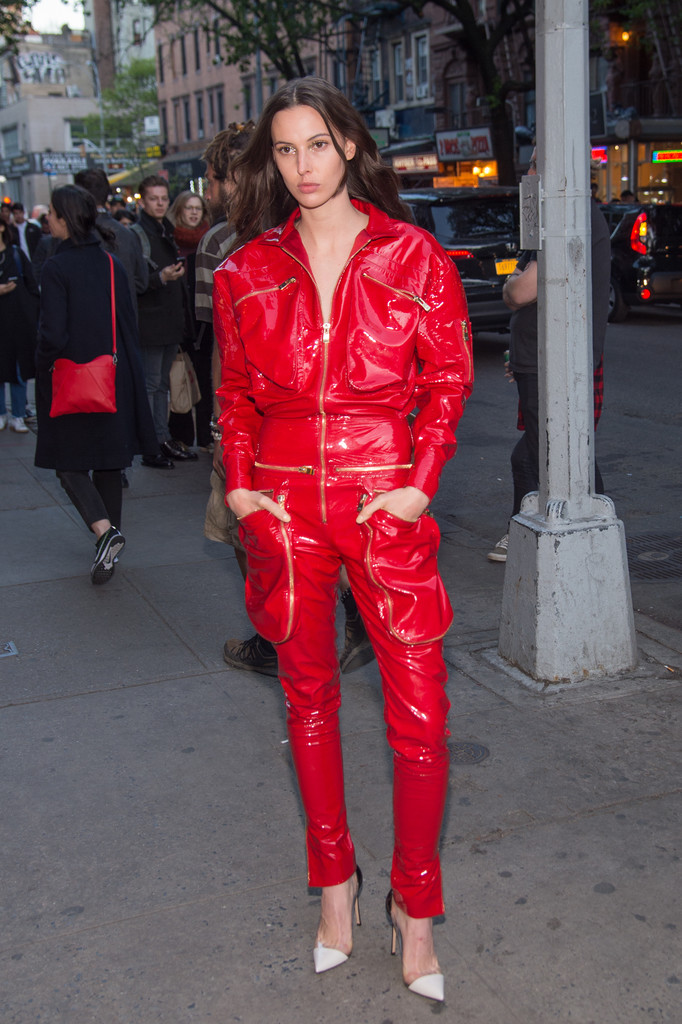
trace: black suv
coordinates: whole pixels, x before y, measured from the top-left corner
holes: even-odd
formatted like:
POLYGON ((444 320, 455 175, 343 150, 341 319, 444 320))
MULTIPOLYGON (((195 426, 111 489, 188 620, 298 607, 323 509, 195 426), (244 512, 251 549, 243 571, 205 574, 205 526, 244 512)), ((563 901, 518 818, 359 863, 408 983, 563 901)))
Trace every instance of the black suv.
POLYGON ((414 189, 401 192, 401 199, 410 207, 417 225, 433 234, 456 264, 467 298, 470 319, 474 330, 507 330, 511 313, 502 300, 502 286, 515 267, 519 244, 519 189, 490 186, 478 188, 455 187, 414 189))
POLYGON ((601 206, 611 229, 611 285, 609 309, 609 321, 620 322, 626 317, 630 307, 666 303, 682 304, 682 204, 670 205, 609 203, 601 206))

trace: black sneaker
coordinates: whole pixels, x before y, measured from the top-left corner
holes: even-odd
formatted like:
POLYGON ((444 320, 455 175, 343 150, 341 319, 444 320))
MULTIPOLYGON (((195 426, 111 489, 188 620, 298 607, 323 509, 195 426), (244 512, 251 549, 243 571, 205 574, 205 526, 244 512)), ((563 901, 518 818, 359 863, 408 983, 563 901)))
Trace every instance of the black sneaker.
POLYGON ((278 677, 278 667, 277 654, 273 645, 257 633, 246 641, 241 642, 235 639, 228 640, 224 645, 223 656, 224 661, 232 667, 257 672, 269 676, 278 677))
POLYGON ((340 670, 344 674, 351 672, 373 660, 375 656, 371 643, 367 635, 361 615, 358 609, 350 588, 347 588, 341 595, 345 613, 345 638, 344 647, 339 659, 340 670))
POLYGON ((96 556, 91 569, 91 577, 92 583, 97 585, 106 583, 112 578, 115 570, 115 561, 125 545, 125 539, 119 531, 113 525, 96 541, 96 556))

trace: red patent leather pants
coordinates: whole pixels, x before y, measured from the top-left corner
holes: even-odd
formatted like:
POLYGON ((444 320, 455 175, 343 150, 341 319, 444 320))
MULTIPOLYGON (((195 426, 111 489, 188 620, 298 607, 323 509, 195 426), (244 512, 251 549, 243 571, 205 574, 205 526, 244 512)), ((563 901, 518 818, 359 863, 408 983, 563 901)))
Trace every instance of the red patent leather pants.
POLYGON ((286 695, 289 738, 307 821, 308 877, 311 886, 330 886, 347 880, 355 869, 355 854, 347 822, 338 713, 341 701, 335 622, 339 568, 345 563, 353 593, 375 651, 382 678, 388 741, 393 750, 394 772, 393 804, 395 837, 391 881, 397 903, 412 917, 430 917, 444 912, 438 846, 448 782, 446 670, 442 655, 442 636, 452 616, 436 567, 437 526, 428 516, 411 525, 379 512, 361 527, 355 521, 361 496, 403 485, 405 474, 332 473, 327 480, 321 508, 319 477, 290 475, 284 469, 257 469, 253 485, 283 503, 293 518, 286 528, 262 509, 242 520, 242 537, 248 556, 247 606, 255 627, 277 645, 280 678, 286 695), (418 581, 418 601, 413 600, 410 581, 418 581))

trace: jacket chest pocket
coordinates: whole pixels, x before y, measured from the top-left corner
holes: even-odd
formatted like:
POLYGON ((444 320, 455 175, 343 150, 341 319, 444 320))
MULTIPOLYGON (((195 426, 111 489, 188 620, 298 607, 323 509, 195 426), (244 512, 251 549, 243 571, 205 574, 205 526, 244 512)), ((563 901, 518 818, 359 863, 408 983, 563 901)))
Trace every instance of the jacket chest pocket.
POLYGON ((373 270, 362 270, 353 297, 353 313, 348 339, 348 383, 357 390, 370 391, 408 381, 414 373, 417 335, 421 313, 431 308, 411 287, 383 280, 373 270))
POLYGON ((303 370, 297 340, 302 331, 304 318, 297 279, 292 276, 278 283, 267 282, 260 286, 255 283, 253 288, 235 301, 235 313, 239 331, 247 359, 252 369, 251 377, 254 390, 259 391, 266 387, 268 382, 272 382, 283 388, 296 389, 301 386, 303 370))

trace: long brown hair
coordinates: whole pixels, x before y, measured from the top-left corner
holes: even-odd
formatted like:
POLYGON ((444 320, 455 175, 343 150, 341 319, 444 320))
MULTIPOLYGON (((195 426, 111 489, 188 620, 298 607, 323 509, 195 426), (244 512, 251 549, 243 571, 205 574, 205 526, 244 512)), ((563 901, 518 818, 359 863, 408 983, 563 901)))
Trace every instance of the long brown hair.
POLYGON ((411 221, 410 213, 398 197, 398 177, 390 167, 382 163, 377 146, 360 115, 341 92, 324 80, 315 76, 289 81, 268 100, 246 149, 232 165, 238 186, 231 202, 231 222, 237 234, 236 245, 240 245, 287 218, 298 205, 285 186, 274 160, 272 142, 272 121, 278 112, 304 105, 315 110, 323 119, 335 148, 346 165, 342 185, 346 185, 351 197, 370 202, 393 218, 411 221), (346 159, 342 145, 347 139, 355 143, 356 151, 351 161, 346 159))

